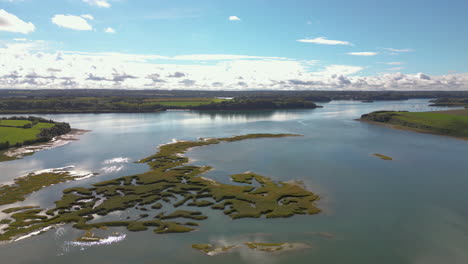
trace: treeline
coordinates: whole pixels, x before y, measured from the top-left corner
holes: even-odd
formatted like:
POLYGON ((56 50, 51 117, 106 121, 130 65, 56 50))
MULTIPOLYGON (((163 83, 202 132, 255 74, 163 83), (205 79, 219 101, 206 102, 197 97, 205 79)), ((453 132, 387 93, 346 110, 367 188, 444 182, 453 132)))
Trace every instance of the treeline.
POLYGON ((51 99, 61 97, 68 97, 72 98, 79 97, 83 98, 90 97, 97 97, 101 98, 112 97, 141 98, 170 98, 205 97, 212 98, 217 97, 248 98, 252 99, 261 98, 295 97, 316 102, 321 102, 333 100, 403 100, 417 98, 468 98, 468 91, 325 91, 321 90, 311 91, 299 90, 277 91, 268 90, 244 91, 214 91, 192 90, 135 90, 113 89, 58 89, 34 90, 12 89, 2 89, 0 92, 0 98, 51 99))
POLYGON ((57 136, 59 136, 71 132, 71 126, 67 123, 55 123, 54 127, 41 129, 41 131, 38 135, 38 139, 39 139, 44 142, 44 141, 48 141, 57 136))
POLYGON ((214 103, 196 106, 190 108, 197 110, 251 110, 274 109, 311 109, 319 107, 315 103, 308 101, 300 99, 294 99, 289 98, 285 99, 236 99, 224 101, 218 103, 214 103))
POLYGON ((17 117, 1 118, 1 120, 27 120, 32 122, 32 124, 28 124, 28 127, 18 128, 19 129, 30 129, 39 123, 53 123, 55 126, 48 128, 42 128, 38 134, 36 135, 36 139, 31 140, 27 140, 11 145, 9 141, 4 142, 0 142, 0 150, 4 150, 13 147, 20 147, 26 145, 36 144, 37 143, 50 141, 53 138, 71 132, 71 126, 67 123, 61 123, 39 117, 30 116, 28 117, 17 117))
POLYGON ((6 117, 0 118, 0 120, 21 120, 30 121, 34 124, 36 124, 40 122, 43 123, 56 123, 55 121, 48 119, 46 119, 41 117, 31 116, 26 117, 20 116, 15 116, 11 117, 6 117))
POLYGON ((23 113, 27 112, 42 113, 94 113, 117 112, 152 112, 163 111, 165 108, 156 102, 145 102, 143 98, 132 98, 98 97, 94 98, 82 97, 61 97, 57 98, 7 98, 0 99, 0 112, 7 113, 23 113))
MULTIPOLYGON (((310 100, 311 98, 282 97, 260 98, 249 98, 243 97, 235 99, 191 106, 186 106, 174 104, 170 106, 161 104, 159 100, 155 98, 115 97, 97 97, 93 98, 87 97, 62 97, 60 98, 47 98, 37 99, 25 98, 19 99, 15 98, 5 99, 0 99, 0 113, 90 113, 123 112, 155 112, 164 111, 168 109, 216 110, 241 110, 274 109, 315 108, 318 106, 310 100)), ((206 98, 210 100, 213 98, 206 98)))

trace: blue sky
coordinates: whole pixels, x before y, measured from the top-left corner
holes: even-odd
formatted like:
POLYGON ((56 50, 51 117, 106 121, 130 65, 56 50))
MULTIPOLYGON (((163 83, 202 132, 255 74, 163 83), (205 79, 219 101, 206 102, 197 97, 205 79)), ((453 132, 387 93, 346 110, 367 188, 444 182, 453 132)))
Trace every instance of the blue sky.
POLYGON ((21 52, 24 59, 20 61, 4 61, 3 74, 8 77, 16 74, 17 80, 4 80, 3 88, 9 85, 24 87, 28 85, 60 87, 57 81, 51 83, 28 81, 26 76, 45 76, 44 69, 32 67, 35 58, 28 63, 24 61, 40 52, 44 61, 48 55, 57 58, 57 54, 68 60, 76 61, 90 56, 118 64, 115 68, 110 67, 107 72, 96 65, 76 65, 75 70, 83 71, 84 76, 61 75, 56 70, 54 77, 67 78, 72 85, 133 88, 139 85, 154 88, 177 88, 183 80, 164 79, 171 70, 184 72, 184 76, 198 84, 195 88, 207 88, 214 83, 224 83, 218 87, 229 89, 252 88, 292 89, 291 84, 300 84, 302 89, 324 88, 351 89, 410 89, 411 83, 421 80, 414 88, 435 89, 435 85, 447 89, 465 89, 468 69, 468 34, 465 29, 468 24, 468 1, 372 1, 368 0, 352 1, 254 0, 220 1, 208 0, 186 1, 104 0, 0 0, 0 44, 4 47, 2 52, 16 58, 13 52, 21 52), (247 62, 249 67, 260 72, 257 76, 244 76, 251 81, 246 83, 238 67, 244 68, 247 62), (210 58, 176 57, 184 55, 232 55, 253 56, 257 58, 207 57, 210 58), (231 71, 231 75, 221 79, 208 74, 210 65, 223 72, 231 71), (159 74, 154 87, 137 79, 144 78, 153 80, 159 74), (136 54, 143 56, 139 62, 126 60, 136 54), (348 80, 334 83, 340 75, 348 80), (117 76, 132 76, 121 81, 117 76), (100 84, 86 82, 102 80, 100 84), (391 85, 386 81, 393 75, 391 85), (96 76, 100 78, 89 78, 90 74, 96 76), (283 78, 274 78, 278 73, 283 78))

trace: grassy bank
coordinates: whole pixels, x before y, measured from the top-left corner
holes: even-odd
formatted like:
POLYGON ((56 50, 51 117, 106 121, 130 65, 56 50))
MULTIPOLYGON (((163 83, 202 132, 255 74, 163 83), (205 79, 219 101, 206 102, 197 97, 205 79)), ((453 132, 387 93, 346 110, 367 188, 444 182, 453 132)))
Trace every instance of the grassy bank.
POLYGON ((67 123, 57 123, 52 120, 48 120, 38 117, 29 116, 31 117, 18 117, 0 118, 0 162, 16 159, 12 156, 15 156, 7 153, 8 149, 15 147, 21 147, 25 145, 30 145, 50 141, 52 138, 71 132, 71 126, 67 123))
POLYGON ((7 126, 2 126, 5 121, 21 121, 26 122, 23 120, 2 120, 0 123, 0 143, 7 142, 12 146, 19 144, 23 144, 24 142, 37 140, 39 138, 38 136, 44 128, 51 128, 56 125, 53 123, 44 123, 40 122, 30 128, 24 128, 21 126, 16 127, 12 126, 6 127, 7 126))
POLYGON ((368 121, 395 126, 397 128, 407 129, 415 131, 462 138, 468 138, 468 109, 456 110, 436 112, 401 112, 379 111, 363 115, 360 120, 368 121))

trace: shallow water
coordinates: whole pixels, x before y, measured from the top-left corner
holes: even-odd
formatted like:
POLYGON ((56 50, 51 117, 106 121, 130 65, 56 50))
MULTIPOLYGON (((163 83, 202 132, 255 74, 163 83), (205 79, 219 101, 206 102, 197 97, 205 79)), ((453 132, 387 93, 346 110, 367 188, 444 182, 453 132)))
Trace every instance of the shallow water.
POLYGON ((11 263, 81 263, 85 261, 92 263, 217 263, 333 263, 468 263, 468 214, 467 199, 468 142, 451 138, 392 129, 353 120, 362 114, 377 110, 399 110, 422 111, 439 109, 427 106, 428 100, 409 100, 368 103, 337 101, 323 104, 325 108, 310 110, 235 112, 209 112, 205 113, 182 111, 146 114, 92 114, 42 115, 48 118, 71 123, 73 127, 92 130, 77 141, 62 147, 40 152, 20 160, 0 163, 0 184, 10 182, 15 178, 37 170, 75 165, 77 170, 93 171, 101 174, 84 180, 51 186, 29 196, 28 200, 17 205, 39 205, 50 208, 60 196, 62 189, 74 186, 85 186, 98 181, 147 171, 146 165, 131 163, 154 153, 157 146, 175 139, 195 140, 199 137, 221 137, 252 133, 300 133, 303 137, 249 140, 197 148, 188 153, 194 164, 215 167, 206 176, 222 182, 227 182, 230 174, 251 171, 279 180, 302 180, 310 190, 323 196, 318 206, 325 211, 320 215, 300 216, 284 219, 248 219, 232 220, 218 211, 204 211, 210 218, 200 222, 200 229, 196 232, 181 234, 156 235, 151 231, 133 233, 122 229, 101 230, 102 236, 111 236, 115 230, 122 234, 108 243, 89 246, 69 243, 84 233, 65 226, 53 229, 41 235, 11 243, 0 245, 0 257, 11 263), (269 242, 301 242, 310 244, 312 249, 272 255, 241 249, 232 253, 209 257, 191 249, 191 244, 223 241, 228 244, 239 243, 253 240, 269 242), (385 161, 372 156, 375 152, 393 157, 394 161, 385 161), (320 236, 321 232, 333 234, 332 238, 320 236))

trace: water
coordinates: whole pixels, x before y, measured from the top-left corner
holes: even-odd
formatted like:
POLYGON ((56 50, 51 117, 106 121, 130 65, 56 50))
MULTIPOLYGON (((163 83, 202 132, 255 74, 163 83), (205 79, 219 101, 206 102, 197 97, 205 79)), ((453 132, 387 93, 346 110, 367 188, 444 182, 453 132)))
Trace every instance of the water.
MULTIPOLYGON (((154 153, 157 145, 176 139, 194 140, 200 137, 221 137, 252 133, 300 133, 304 137, 250 140, 216 145, 194 149, 188 155, 196 165, 210 165, 214 167, 206 176, 225 183, 229 174, 251 171, 279 180, 303 180, 308 188, 322 197, 318 205, 324 212, 318 215, 300 216, 284 219, 248 219, 232 220, 218 211, 205 211, 210 218, 202 222, 198 232, 179 234, 157 235, 151 231, 134 233, 121 229, 111 229, 125 235, 123 240, 115 239, 115 243, 87 247, 69 244, 83 233, 66 226, 51 230, 42 235, 12 243, 0 245, 0 257, 10 263, 126 263, 389 263, 452 263, 468 263, 468 213, 467 200, 468 142, 446 137, 391 129, 353 120, 362 114, 377 110, 399 110, 422 111, 439 109, 427 106, 428 100, 410 100, 367 103, 341 101, 326 103, 322 109, 289 111, 219 112, 200 113, 179 111, 147 114, 94 114, 42 115, 48 118, 71 123, 73 127, 92 130, 77 141, 62 147, 37 153, 22 160, 0 163, 0 184, 10 182, 15 178, 36 170, 74 165, 79 169, 100 172, 98 176, 77 182, 70 182, 49 187, 31 195, 27 200, 16 205, 39 205, 50 208, 60 196, 61 190, 73 186, 84 186, 104 180, 147 171, 146 165, 131 163, 154 153), (222 241, 230 244, 251 241, 309 243, 312 249, 272 255, 242 249, 229 254, 208 257, 190 248, 193 243, 212 243, 222 241), (394 161, 384 161, 372 156, 375 152, 393 157, 394 161), (127 158, 129 162, 105 162, 115 158, 127 158), (317 232, 333 233, 333 238, 320 237, 317 232)), ((109 235, 111 231, 101 231, 109 235)))

